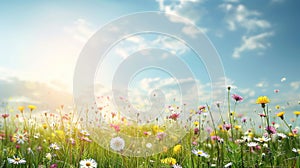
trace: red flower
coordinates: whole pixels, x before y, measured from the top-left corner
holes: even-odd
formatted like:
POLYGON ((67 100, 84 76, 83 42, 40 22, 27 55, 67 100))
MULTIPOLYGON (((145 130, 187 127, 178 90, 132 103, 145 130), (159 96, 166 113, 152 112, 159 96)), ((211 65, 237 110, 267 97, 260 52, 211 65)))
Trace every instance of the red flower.
POLYGON ((173 114, 168 117, 170 119, 174 119, 172 120, 176 121, 180 114, 179 113, 175 113, 173 114))
POLYGON ((4 119, 9 117, 9 114, 2 114, 2 116, 4 119))

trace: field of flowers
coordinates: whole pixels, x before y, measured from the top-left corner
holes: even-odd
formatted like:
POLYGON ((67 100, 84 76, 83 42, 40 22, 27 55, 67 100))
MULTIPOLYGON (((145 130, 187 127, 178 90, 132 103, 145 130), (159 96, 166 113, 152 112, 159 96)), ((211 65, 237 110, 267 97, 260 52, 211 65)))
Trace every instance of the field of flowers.
POLYGON ((224 111, 219 103, 214 104, 215 108, 205 105, 197 107, 193 110, 178 111, 175 105, 168 106, 168 114, 164 123, 148 123, 141 126, 134 123, 128 124, 127 120, 116 113, 103 114, 103 108, 87 108, 82 110, 87 113, 91 111, 107 119, 107 128, 112 135, 102 135, 109 145, 107 150, 96 143, 90 129, 83 123, 81 118, 76 117, 77 112, 76 108, 67 108, 62 105, 55 111, 39 112, 39 107, 34 105, 19 106, 1 109, 0 142, 0 167, 6 168, 13 167, 33 167, 44 168, 79 167, 83 168, 110 167, 140 168, 149 167, 155 168, 160 167, 188 168, 209 167, 289 167, 300 168, 300 144, 298 120, 300 115, 300 111, 281 111, 280 106, 274 106, 266 95, 258 97, 256 103, 260 110, 252 115, 246 116, 236 110, 237 105, 242 110, 243 96, 232 94, 228 87, 228 101, 224 111), (153 143, 146 143, 143 148, 151 150, 158 144, 161 152, 146 156, 132 157, 125 155, 129 142, 122 136, 123 134, 135 136, 152 138, 153 143), (175 124, 180 121, 181 113, 189 113, 192 117, 188 120, 189 125, 183 138, 178 140, 173 146, 163 146, 164 142, 169 139, 168 124, 175 124), (293 113, 294 118, 290 120, 285 119, 286 113, 293 113), (213 119, 216 114, 222 118, 219 122, 213 119), (274 110, 270 111, 271 105, 274 110))

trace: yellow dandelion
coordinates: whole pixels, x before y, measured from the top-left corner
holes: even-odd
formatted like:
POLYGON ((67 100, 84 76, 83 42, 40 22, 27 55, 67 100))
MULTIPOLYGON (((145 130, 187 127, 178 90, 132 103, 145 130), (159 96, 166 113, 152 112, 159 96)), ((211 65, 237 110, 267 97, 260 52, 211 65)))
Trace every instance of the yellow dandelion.
POLYGON ((155 124, 152 128, 152 131, 155 133, 157 133, 159 129, 160 128, 156 125, 155 124))
POLYGON ((37 107, 33 105, 28 105, 28 107, 30 110, 31 111, 35 110, 37 107))
POLYGON ((297 137, 297 134, 291 133, 291 131, 288 135, 291 137, 297 137))
POLYGON ((300 111, 294 111, 294 113, 296 116, 297 118, 300 114, 300 111))
POLYGON ((178 153, 181 151, 182 145, 179 144, 179 145, 174 146, 173 151, 173 153, 177 154, 178 153))
POLYGON ((278 113, 275 115, 278 117, 280 117, 283 121, 284 117, 285 112, 283 111, 278 113))
POLYGON ((164 159, 163 160, 162 158, 161 163, 167 164, 171 166, 176 164, 177 163, 176 159, 172 158, 173 157, 169 157, 164 159))
POLYGON ((165 145, 163 148, 163 152, 166 152, 164 153, 168 152, 168 149, 165 145))
POLYGON ((249 138, 253 138, 254 136, 254 135, 251 131, 248 135, 249 138))
POLYGON ((25 108, 24 106, 19 106, 18 109, 21 113, 23 113, 25 108))
POLYGON ((241 129, 241 126, 240 125, 236 125, 233 127, 237 130, 241 129))
POLYGON ((218 127, 222 132, 223 129, 223 125, 218 125, 218 127))
POLYGON ((261 96, 257 98, 256 103, 257 104, 261 104, 263 109, 265 106, 265 104, 270 103, 270 101, 268 97, 266 96, 261 96))
POLYGON ((64 136, 64 131, 62 130, 56 130, 55 133, 55 135, 61 139, 64 139, 65 135, 64 136))
POLYGON ((46 123, 42 124, 42 126, 44 129, 48 129, 46 128, 48 127, 46 123))
POLYGON ((215 136, 216 134, 215 130, 214 132, 213 130, 210 134, 210 136, 215 136))
POLYGON ((199 126, 199 122, 197 121, 195 121, 194 124, 196 127, 199 126))
POLYGON ((277 105, 275 107, 277 110, 281 108, 279 107, 281 106, 277 105))

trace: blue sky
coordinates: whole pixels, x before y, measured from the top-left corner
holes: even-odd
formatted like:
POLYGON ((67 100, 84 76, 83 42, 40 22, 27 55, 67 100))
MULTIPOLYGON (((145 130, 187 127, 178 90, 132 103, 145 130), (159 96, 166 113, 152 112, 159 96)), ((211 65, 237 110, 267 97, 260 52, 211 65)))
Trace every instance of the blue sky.
MULTIPOLYGON (((299 21, 300 13, 299 8, 300 2, 295 0, 255 0, 251 1, 233 0, 225 0, 221 1, 213 0, 180 0, 176 1, 160 0, 152 0, 136 1, 130 0, 118 1, 28 1, 21 3, 17 1, 11 1, 1 2, 0 9, 0 65, 1 99, 11 98, 22 102, 36 102, 46 95, 56 94, 52 97, 59 96, 59 92, 72 93, 73 75, 77 59, 81 50, 92 35, 103 26, 122 16, 145 11, 162 11, 181 16, 186 18, 200 28, 215 47, 221 58, 228 83, 237 87, 232 91, 240 94, 246 98, 245 102, 253 103, 257 96, 267 95, 273 98, 273 105, 290 103, 291 109, 297 109, 300 98, 300 80, 298 70, 300 59, 300 25, 299 21), (274 94, 274 89, 280 89, 280 96, 274 94), (45 86, 45 89, 33 89, 37 86, 45 86), (10 85, 10 89, 4 88, 10 85)), ((159 44, 149 44, 162 37, 151 37, 146 35, 137 37, 126 44, 120 44, 115 52, 115 56, 122 56, 120 60, 125 59, 123 54, 129 54, 136 50, 130 50, 137 43, 144 48, 143 43, 157 48, 159 44)), ((162 48, 179 53, 184 47, 172 40, 162 39, 164 43, 169 42, 176 47, 163 46, 162 48)), ((201 91, 206 90, 203 97, 209 90, 207 73, 198 79, 201 84, 201 91)), ((193 65, 189 57, 192 53, 188 50, 183 50, 182 59, 186 59, 193 66, 202 66, 201 62, 193 65)), ((165 86, 168 81, 166 76, 161 75, 161 85, 165 86)), ((151 82, 150 78, 155 79, 150 71, 148 75, 149 79, 144 81, 151 82)), ((141 81, 133 81, 138 85, 142 83, 143 78, 139 76, 141 81)), ((108 62, 114 61, 117 66, 118 59, 113 59, 108 62)), ((107 74, 114 73, 111 68, 107 74)), ((107 67, 114 67, 107 63, 107 67)))

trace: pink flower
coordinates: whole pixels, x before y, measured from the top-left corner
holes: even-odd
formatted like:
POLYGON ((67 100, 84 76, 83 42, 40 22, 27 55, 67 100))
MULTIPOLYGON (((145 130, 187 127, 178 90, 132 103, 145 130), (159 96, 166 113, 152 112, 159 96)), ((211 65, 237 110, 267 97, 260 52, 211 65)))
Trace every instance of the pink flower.
POLYGON ((180 114, 179 113, 175 113, 173 114, 172 114, 167 118, 172 119, 175 121, 177 120, 180 114))
POLYGON ((258 144, 255 148, 256 150, 260 150, 261 148, 260 144, 259 146, 258 144))
POLYGON ((167 134, 163 132, 158 132, 156 136, 158 139, 158 140, 162 140, 163 138, 167 136, 167 134))
POLYGON ((110 124, 110 127, 114 128, 116 132, 119 132, 120 130, 120 126, 116 124, 110 124))
POLYGON ((195 141, 192 142, 193 145, 197 145, 198 143, 195 141))
POLYGON ((223 127, 225 129, 228 131, 231 127, 231 125, 229 124, 224 124, 223 127))
POLYGON ((211 127, 207 127, 206 130, 209 134, 210 133, 212 132, 212 128, 211 127))
POLYGON ((259 116, 262 117, 266 117, 266 115, 262 113, 260 113, 259 116))
POLYGON ((57 164, 53 164, 49 167, 52 168, 58 168, 58 165, 57 164))
POLYGON ((20 149, 21 146, 18 144, 16 145, 16 149, 20 149))
POLYGON ((296 128, 292 130, 293 134, 298 134, 298 128, 297 130, 296 128))
POLYGON ((197 127, 195 128, 194 129, 194 134, 198 134, 199 132, 199 128, 197 127))
POLYGON ((219 142, 220 138, 219 136, 211 136, 211 140, 215 141, 213 140, 218 140, 219 142))
POLYGON ((269 134, 276 134, 277 131, 276 130, 273 126, 268 126, 267 125, 266 130, 269 134))
POLYGON ((215 103, 218 108, 220 108, 221 103, 222 102, 218 101, 216 102, 215 103))
POLYGON ((243 101, 243 97, 240 96, 236 94, 233 94, 232 97, 236 102, 240 102, 243 101))
POLYGON ((85 136, 82 136, 80 139, 80 140, 88 142, 92 142, 92 140, 85 136))
POLYGON ((204 111, 206 107, 204 106, 199 106, 199 110, 203 111, 203 109, 204 111))
POLYGON ((4 119, 9 117, 9 114, 2 114, 2 116, 4 119))
POLYGON ((113 119, 116 115, 117 114, 113 112, 111 114, 113 119))

